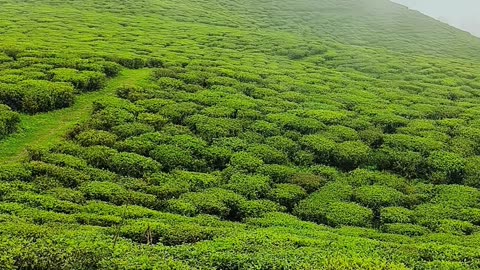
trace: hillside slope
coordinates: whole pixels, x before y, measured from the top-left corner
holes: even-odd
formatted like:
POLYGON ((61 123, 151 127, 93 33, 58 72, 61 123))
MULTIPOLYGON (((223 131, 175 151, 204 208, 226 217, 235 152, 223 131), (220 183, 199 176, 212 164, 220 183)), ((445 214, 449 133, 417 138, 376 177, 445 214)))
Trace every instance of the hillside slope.
POLYGON ((480 97, 479 39, 388 1, 379 0, 179 1, 161 0, 119 1, 0 0, 0 102, 11 106, 0 113, 0 159, 0 264, 5 269, 480 269, 480 253, 480 97), (24 163, 17 162, 19 152, 26 153, 24 163))

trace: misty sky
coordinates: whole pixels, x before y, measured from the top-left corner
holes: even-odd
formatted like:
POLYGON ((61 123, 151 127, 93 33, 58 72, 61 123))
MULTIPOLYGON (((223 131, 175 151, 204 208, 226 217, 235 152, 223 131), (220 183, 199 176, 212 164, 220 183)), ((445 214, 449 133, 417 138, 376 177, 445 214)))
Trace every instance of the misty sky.
POLYGON ((453 26, 469 32, 479 37, 480 37, 480 0, 391 0, 393 1, 408 6, 409 8, 417 10, 432 17, 447 23, 453 26))

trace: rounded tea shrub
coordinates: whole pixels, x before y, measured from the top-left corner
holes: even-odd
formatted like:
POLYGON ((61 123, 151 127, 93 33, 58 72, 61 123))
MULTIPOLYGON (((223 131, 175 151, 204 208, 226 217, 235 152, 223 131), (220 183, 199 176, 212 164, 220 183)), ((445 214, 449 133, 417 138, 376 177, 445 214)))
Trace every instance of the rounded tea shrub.
POLYGON ((304 199, 307 195, 306 191, 301 187, 297 185, 291 184, 277 184, 267 193, 267 198, 272 201, 279 203, 281 205, 286 207, 291 210, 300 200, 304 199))
POLYGON ((373 218, 373 213, 371 209, 366 208, 354 203, 340 202, 335 202, 328 205, 325 210, 325 220, 327 225, 334 226, 339 226, 343 225, 350 226, 371 227, 373 218))
POLYGON ((76 141, 81 145, 86 147, 90 146, 101 145, 111 147, 114 145, 117 140, 118 137, 114 134, 110 133, 106 131, 98 130, 89 130, 81 133, 76 136, 76 141))
POLYGON ((294 175, 293 176, 290 182, 303 188, 306 192, 311 193, 317 190, 327 183, 325 182, 327 182, 323 177, 310 173, 298 173, 294 175))
POLYGON ((354 199, 359 203, 368 207, 373 208, 377 208, 387 206, 394 206, 401 205, 404 198, 404 194, 392 188, 384 186, 376 185, 370 186, 364 186, 360 187, 355 190, 354 199))
POLYGON ((412 221, 413 215, 413 211, 405 208, 399 207, 385 207, 387 208, 382 208, 380 211, 380 215, 381 221, 383 224, 388 223, 411 223, 412 221))

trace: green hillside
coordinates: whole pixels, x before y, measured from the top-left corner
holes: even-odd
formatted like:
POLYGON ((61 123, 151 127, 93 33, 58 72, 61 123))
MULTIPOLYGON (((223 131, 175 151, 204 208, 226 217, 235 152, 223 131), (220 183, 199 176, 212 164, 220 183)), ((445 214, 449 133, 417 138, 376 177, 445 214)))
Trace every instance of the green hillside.
POLYGON ((202 0, 192 1, 154 0, 62 1, 56 0, 0 1, 0 269, 458 269, 480 269, 480 57, 480 39, 386 0, 282 0, 272 1, 202 0))

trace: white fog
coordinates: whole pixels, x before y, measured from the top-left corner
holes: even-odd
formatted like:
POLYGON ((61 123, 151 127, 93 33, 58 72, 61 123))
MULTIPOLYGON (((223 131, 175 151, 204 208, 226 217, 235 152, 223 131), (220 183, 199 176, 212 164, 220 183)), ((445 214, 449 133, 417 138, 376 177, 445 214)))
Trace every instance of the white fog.
POLYGON ((480 37, 480 0, 392 0, 392 1, 406 6, 412 9, 417 10, 434 18, 449 24, 455 27, 471 33, 476 36, 480 37))

